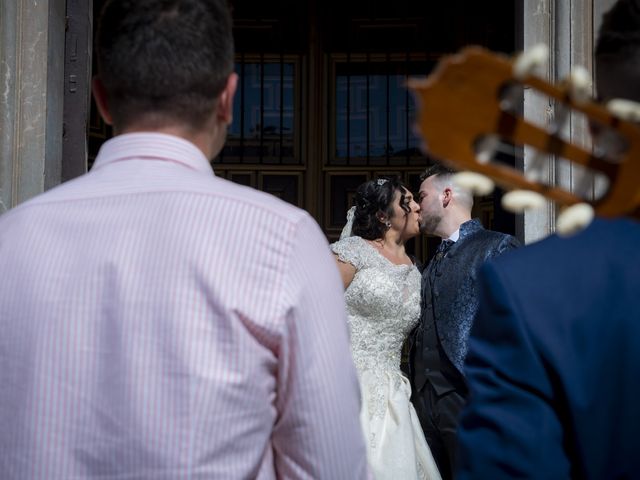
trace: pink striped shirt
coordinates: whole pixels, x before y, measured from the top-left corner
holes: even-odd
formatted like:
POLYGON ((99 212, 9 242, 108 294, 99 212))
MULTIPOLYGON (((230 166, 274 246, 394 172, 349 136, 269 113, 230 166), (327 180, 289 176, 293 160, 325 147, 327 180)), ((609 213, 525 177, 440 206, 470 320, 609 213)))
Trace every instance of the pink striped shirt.
POLYGON ((0 479, 116 478, 121 479, 220 479, 269 478, 358 479, 366 476, 366 455, 359 420, 359 391, 349 347, 341 281, 321 230, 308 214, 269 195, 215 177, 206 158, 194 145, 176 137, 160 134, 126 134, 105 143, 90 173, 57 187, 0 216, 0 479))

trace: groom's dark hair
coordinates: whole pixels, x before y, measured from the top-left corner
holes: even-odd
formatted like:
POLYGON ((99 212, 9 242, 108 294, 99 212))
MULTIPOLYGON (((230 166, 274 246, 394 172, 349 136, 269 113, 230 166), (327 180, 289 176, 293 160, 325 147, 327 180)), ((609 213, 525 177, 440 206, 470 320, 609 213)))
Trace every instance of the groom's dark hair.
POLYGON ((427 168, 420 176, 420 182, 421 182, 430 177, 436 175, 452 175, 456 173, 456 171, 450 168, 439 163, 435 163, 427 168))

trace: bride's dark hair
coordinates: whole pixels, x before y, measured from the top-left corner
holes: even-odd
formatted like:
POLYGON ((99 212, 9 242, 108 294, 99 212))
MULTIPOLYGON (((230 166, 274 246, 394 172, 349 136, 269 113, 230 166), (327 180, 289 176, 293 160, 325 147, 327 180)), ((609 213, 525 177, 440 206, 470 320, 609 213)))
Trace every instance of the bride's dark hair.
POLYGON ((393 198, 396 191, 400 191, 400 207, 409 214, 410 209, 405 200, 405 192, 406 188, 397 177, 391 177, 367 181, 359 186, 355 195, 355 207, 352 234, 370 240, 381 239, 388 228, 385 223, 384 218, 390 218, 393 214, 393 198))

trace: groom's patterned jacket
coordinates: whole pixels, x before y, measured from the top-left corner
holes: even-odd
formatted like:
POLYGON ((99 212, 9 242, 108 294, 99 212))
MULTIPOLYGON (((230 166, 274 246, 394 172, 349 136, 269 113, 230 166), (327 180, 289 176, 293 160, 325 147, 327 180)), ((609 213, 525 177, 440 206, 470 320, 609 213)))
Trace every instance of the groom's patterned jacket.
POLYGON ((480 268, 485 261, 506 251, 521 246, 517 239, 509 235, 484 229, 478 220, 470 220, 461 225, 458 240, 443 254, 436 255, 424 270, 422 277, 422 304, 421 321, 414 331, 410 342, 412 361, 410 367, 415 390, 420 392, 429 378, 438 391, 443 383, 455 385, 460 383, 464 359, 467 351, 467 342, 473 320, 478 308, 477 276, 480 268), (444 368, 431 368, 429 359, 432 358, 434 342, 440 354, 440 364, 445 363, 444 368), (425 335, 435 335, 435 342, 427 340, 425 335), (441 377, 443 370, 447 381, 441 377))

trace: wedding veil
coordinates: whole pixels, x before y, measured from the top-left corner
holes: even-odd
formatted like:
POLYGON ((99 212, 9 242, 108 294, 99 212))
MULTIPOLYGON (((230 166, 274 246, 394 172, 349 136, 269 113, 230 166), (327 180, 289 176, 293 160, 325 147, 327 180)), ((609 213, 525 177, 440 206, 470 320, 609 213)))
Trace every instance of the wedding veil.
POLYGON ((347 215, 347 221, 340 235, 340 240, 352 236, 352 231, 354 216, 355 208, 355 205, 348 210, 347 215))

